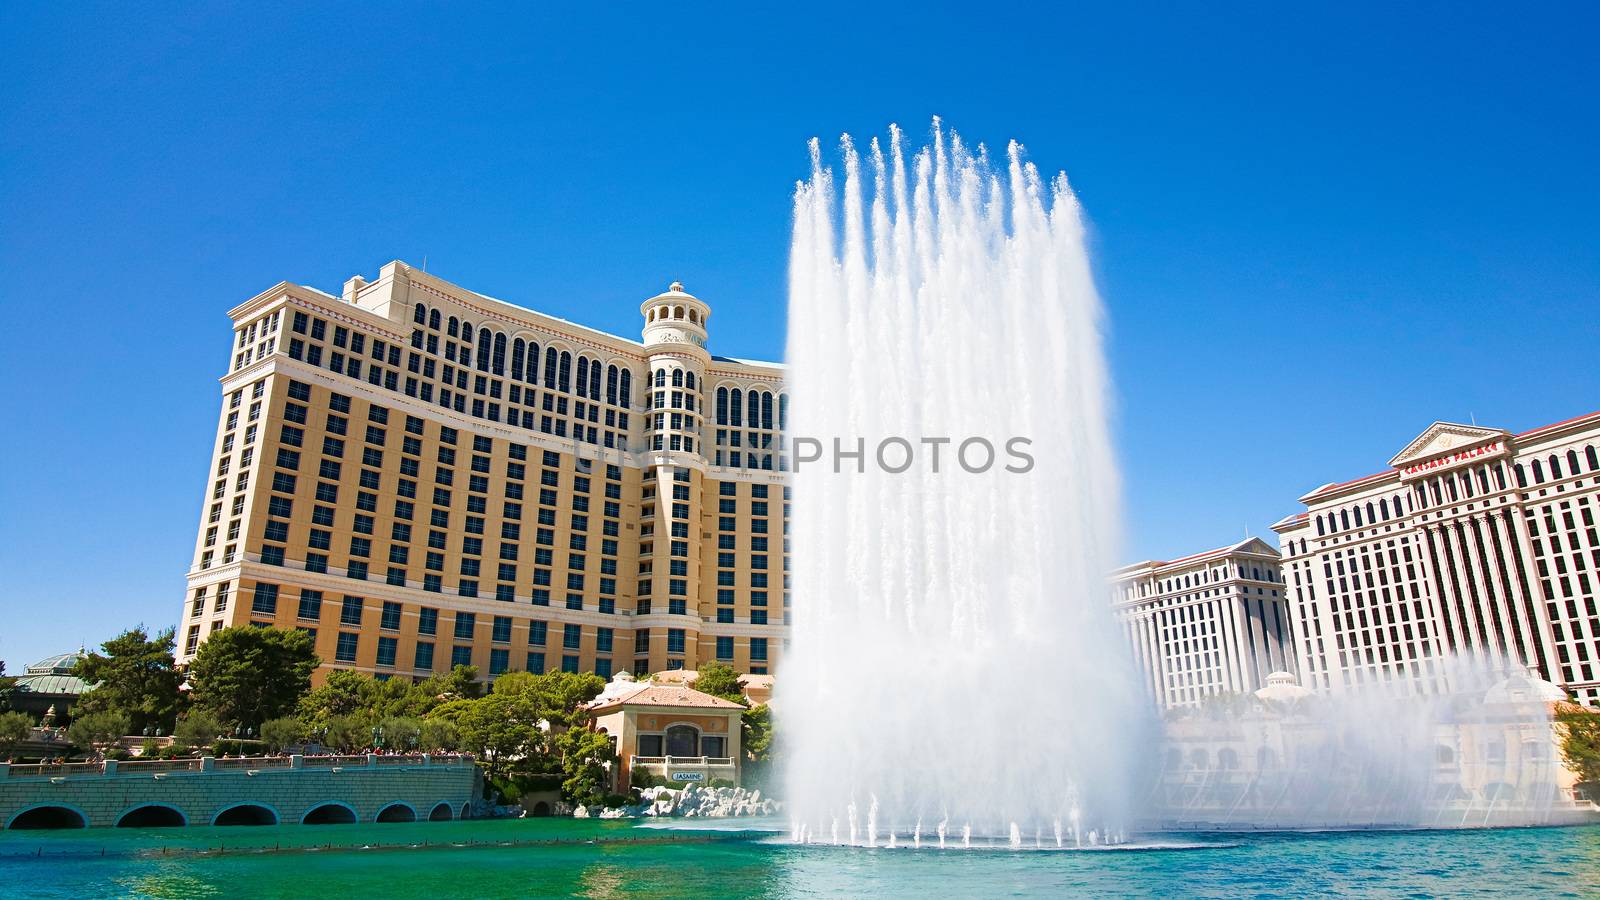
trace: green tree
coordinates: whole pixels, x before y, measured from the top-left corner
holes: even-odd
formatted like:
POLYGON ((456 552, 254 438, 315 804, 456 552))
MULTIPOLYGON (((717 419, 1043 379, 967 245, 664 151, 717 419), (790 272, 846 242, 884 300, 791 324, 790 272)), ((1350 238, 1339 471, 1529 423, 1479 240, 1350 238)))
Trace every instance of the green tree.
POLYGON ((454 720, 462 746, 476 754, 490 778, 506 775, 510 762, 540 753, 543 735, 537 706, 528 696, 508 693, 492 693, 486 697, 463 702, 454 720))
POLYGON ((90 653, 77 662, 72 673, 92 686, 75 704, 75 713, 118 712, 128 716, 131 730, 138 732, 148 728, 171 732, 179 707, 182 676, 174 661, 175 631, 169 628, 152 636, 142 624, 118 635, 102 644, 102 652, 90 653))
POLYGON ((350 716, 367 710, 368 683, 377 683, 370 676, 347 670, 335 670, 328 673, 323 684, 302 696, 297 705, 298 717, 308 728, 317 729, 326 726, 334 718, 350 716))
POLYGON ((313 649, 312 639, 305 632, 247 626, 222 629, 209 635, 190 664, 188 674, 194 702, 227 722, 252 727, 290 713, 309 688, 311 674, 320 662, 313 649))
POLYGON ((453 750, 458 746, 460 738, 458 730, 453 722, 442 719, 429 718, 421 721, 419 729, 418 749, 427 752, 449 750, 453 750))
POLYGON ((408 717, 391 717, 382 720, 379 725, 383 748, 401 752, 410 752, 419 749, 422 728, 420 720, 408 717))
POLYGON ((340 753, 354 753, 368 746, 372 739, 371 727, 362 718, 354 716, 336 716, 328 721, 324 727, 322 743, 340 753))
POLYGON ((1564 704, 1557 713, 1556 720, 1563 732, 1561 749, 1563 758, 1568 768, 1577 773, 1580 782, 1592 795, 1600 785, 1600 715, 1576 704, 1564 704))
POLYGON ((260 730, 261 740, 266 743, 270 751, 275 753, 280 752, 287 746, 298 743, 306 732, 304 724, 296 717, 286 716, 269 720, 263 723, 260 730))
POLYGON ((692 686, 697 691, 744 705, 749 705, 739 680, 741 676, 734 668, 724 663, 711 662, 704 665, 699 668, 692 686))
POLYGON ((68 740, 75 746, 86 751, 94 750, 99 745, 110 744, 128 733, 131 720, 127 714, 117 711, 99 711, 77 716, 67 730, 68 740))
POLYGON ((561 772, 565 776, 562 785, 563 795, 572 802, 588 805, 599 804, 610 790, 609 774, 606 765, 616 759, 609 735, 583 729, 574 728, 560 734, 556 739, 556 745, 561 755, 561 772))
POLYGON ((182 751, 212 746, 224 728, 218 717, 207 710, 203 709, 192 709, 181 719, 177 722, 173 732, 173 748, 182 751))
POLYGON ((20 745, 28 739, 33 724, 30 717, 20 712, 0 712, 0 757, 10 759, 20 745))

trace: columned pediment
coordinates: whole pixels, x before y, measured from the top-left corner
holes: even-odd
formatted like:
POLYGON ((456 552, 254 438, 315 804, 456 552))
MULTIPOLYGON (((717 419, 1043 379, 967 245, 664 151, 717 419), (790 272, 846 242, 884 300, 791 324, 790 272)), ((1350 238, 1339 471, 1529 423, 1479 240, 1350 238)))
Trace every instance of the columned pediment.
POLYGON ((1496 429, 1440 421, 1431 425, 1390 461, 1390 465, 1401 470, 1402 475, 1409 475, 1485 456, 1496 455, 1505 451, 1511 433, 1502 429, 1496 429))

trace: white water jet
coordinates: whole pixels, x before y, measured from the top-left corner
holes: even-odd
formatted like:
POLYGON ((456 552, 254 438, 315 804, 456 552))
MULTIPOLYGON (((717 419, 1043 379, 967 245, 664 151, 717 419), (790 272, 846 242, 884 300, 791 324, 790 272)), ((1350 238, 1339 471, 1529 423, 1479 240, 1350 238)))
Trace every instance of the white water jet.
POLYGON ((1108 433, 1101 307, 1091 278, 1080 208, 1063 175, 1046 181, 1013 142, 998 165, 935 123, 931 145, 908 156, 897 128, 885 153, 874 139, 865 161, 845 138, 841 192, 814 141, 812 174, 796 191, 790 282, 790 432, 795 459, 792 507, 793 643, 777 687, 790 754, 787 795, 797 818, 820 822, 874 795, 886 821, 905 822, 944 811, 997 839, 1012 821, 1036 827, 1064 813, 1062 798, 1077 795, 1097 821, 1125 821, 1152 725, 1124 640, 1113 624, 1104 576, 1117 563, 1118 480, 1108 433))
POLYGON ((970 825, 963 825, 962 830, 962 840, 964 848, 970 848, 971 844, 971 839, 972 829, 970 825))
POLYGON ((946 845, 947 825, 947 820, 941 820, 936 829, 938 840, 939 849, 945 849, 946 845))

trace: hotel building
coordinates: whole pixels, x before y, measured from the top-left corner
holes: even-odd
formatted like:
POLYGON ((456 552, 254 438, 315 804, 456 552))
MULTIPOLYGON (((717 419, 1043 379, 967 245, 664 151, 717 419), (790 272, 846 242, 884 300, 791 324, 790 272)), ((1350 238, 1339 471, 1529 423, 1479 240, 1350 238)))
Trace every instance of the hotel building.
POLYGON ((1278 551, 1256 537, 1239 543, 1171 561, 1145 561, 1122 567, 1112 574, 1114 611, 1127 636, 1149 692, 1163 709, 1196 705, 1209 695, 1249 693, 1265 686, 1269 673, 1295 670, 1291 616, 1286 599, 1278 551))
POLYGON ((217 432, 180 625, 180 660, 190 660, 207 634, 225 626, 256 625, 308 631, 326 667, 417 679, 467 663, 488 677, 507 671, 651 672, 722 661, 746 673, 765 674, 781 657, 788 613, 786 449, 780 435, 787 408, 781 365, 713 356, 706 349, 711 308, 678 285, 642 303, 643 341, 613 336, 462 289, 401 262, 392 262, 371 282, 355 276, 338 296, 283 282, 230 311, 233 331, 217 432))
POLYGON ((1595 520, 1600 496, 1600 412, 1517 434, 1501 429, 1436 422, 1399 452, 1383 471, 1351 481, 1323 486, 1300 498, 1307 510, 1276 523, 1293 607, 1302 685, 1335 693, 1375 680, 1411 679, 1419 691, 1434 690, 1443 657, 1462 651, 1510 656, 1589 705, 1600 699, 1600 543, 1595 520))

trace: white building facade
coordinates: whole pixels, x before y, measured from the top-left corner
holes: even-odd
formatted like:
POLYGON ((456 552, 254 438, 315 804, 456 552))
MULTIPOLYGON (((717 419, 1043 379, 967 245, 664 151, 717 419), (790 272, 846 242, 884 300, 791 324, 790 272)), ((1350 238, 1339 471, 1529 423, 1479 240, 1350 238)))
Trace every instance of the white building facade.
POLYGON ((1390 460, 1387 470, 1352 481, 1326 485, 1300 498, 1307 510, 1276 523, 1293 616, 1302 684, 1315 690, 1337 692, 1376 682, 1411 681, 1418 692, 1436 691, 1443 660, 1457 653, 1486 653, 1519 661, 1588 705, 1600 700, 1600 542, 1595 519, 1600 500, 1600 412, 1517 434, 1499 429, 1437 421, 1390 460))
POLYGON ((1171 561, 1145 561, 1126 566, 1113 573, 1114 610, 1125 631, 1150 692, 1162 709, 1196 705, 1212 695, 1249 693, 1265 686, 1267 676, 1276 671, 1295 671, 1295 640, 1278 551, 1258 538, 1248 538, 1240 543, 1171 561))

